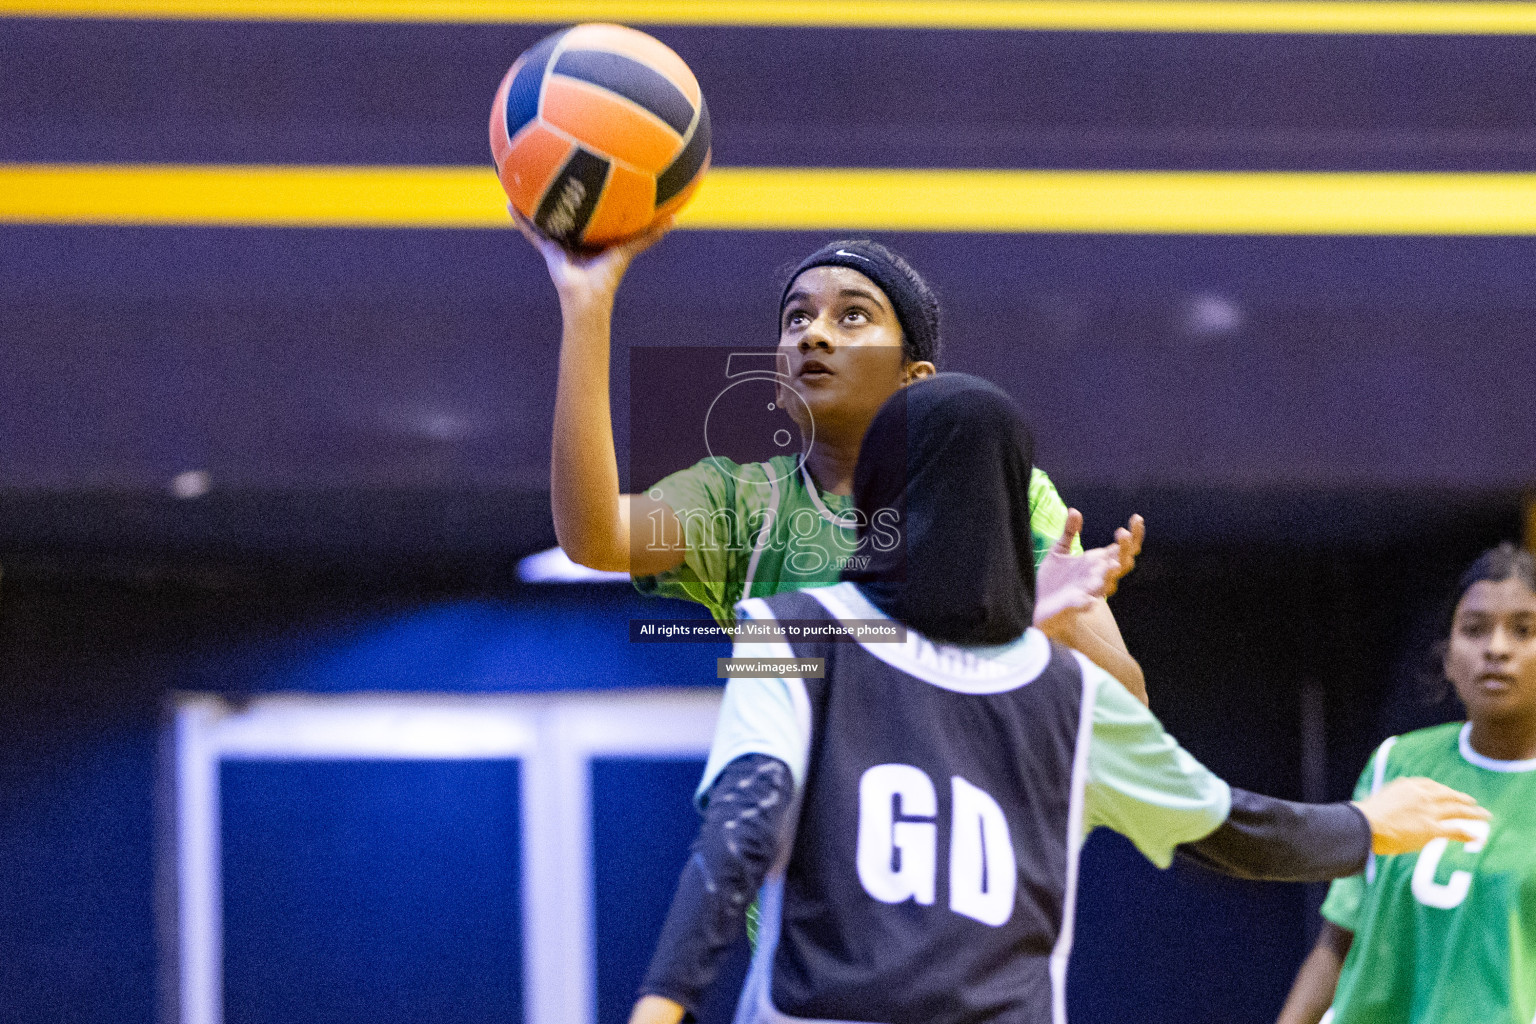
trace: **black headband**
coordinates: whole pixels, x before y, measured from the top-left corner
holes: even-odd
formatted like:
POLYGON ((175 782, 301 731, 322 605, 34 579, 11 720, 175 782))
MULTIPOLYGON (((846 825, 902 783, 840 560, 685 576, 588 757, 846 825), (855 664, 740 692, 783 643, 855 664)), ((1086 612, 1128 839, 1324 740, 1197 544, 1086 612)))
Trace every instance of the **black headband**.
POLYGON ((858 271, 874 282, 891 302, 904 334, 904 352, 909 360, 936 360, 939 341, 939 305, 936 297, 925 281, 899 256, 879 243, 864 241, 839 241, 822 247, 799 264, 790 275, 781 294, 779 312, 781 321, 790 290, 800 275, 812 268, 824 266, 842 267, 858 271))

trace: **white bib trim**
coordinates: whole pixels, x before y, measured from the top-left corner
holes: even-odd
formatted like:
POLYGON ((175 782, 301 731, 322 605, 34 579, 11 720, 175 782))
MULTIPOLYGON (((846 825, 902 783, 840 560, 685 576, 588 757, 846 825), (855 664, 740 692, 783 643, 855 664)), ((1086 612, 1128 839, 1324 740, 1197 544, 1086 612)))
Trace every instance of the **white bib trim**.
MULTIPOLYGON (((955 692, 976 695, 1005 693, 1031 683, 1044 671, 1050 660, 1050 644, 1044 635, 1031 627, 1024 635, 1022 655, 1008 661, 988 656, 979 649, 933 642, 908 628, 905 643, 859 643, 867 652, 894 668, 938 687, 955 692)), ((890 620, 850 583, 841 583, 834 586, 808 589, 804 592, 815 598, 833 616, 841 621, 857 619, 890 620)))

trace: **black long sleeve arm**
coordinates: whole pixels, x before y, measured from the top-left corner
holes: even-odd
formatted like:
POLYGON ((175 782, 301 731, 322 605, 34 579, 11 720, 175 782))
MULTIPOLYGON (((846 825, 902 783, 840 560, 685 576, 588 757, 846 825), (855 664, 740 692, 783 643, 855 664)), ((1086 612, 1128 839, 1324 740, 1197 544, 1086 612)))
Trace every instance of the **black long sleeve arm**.
POLYGON ((1226 821, 1205 839, 1178 847, 1178 855, 1215 871, 1246 879, 1299 882, 1315 882, 1354 875, 1363 870, 1372 848, 1371 828, 1363 813, 1351 803, 1317 804, 1295 803, 1232 788, 1232 809, 1226 821))
POLYGON ((794 792, 791 772, 783 762, 765 755, 754 754, 735 759, 722 771, 708 792, 704 821, 683 871, 641 992, 666 997, 696 1014, 704 991, 717 974, 723 954, 741 933, 746 912, 775 858, 783 825, 794 792))

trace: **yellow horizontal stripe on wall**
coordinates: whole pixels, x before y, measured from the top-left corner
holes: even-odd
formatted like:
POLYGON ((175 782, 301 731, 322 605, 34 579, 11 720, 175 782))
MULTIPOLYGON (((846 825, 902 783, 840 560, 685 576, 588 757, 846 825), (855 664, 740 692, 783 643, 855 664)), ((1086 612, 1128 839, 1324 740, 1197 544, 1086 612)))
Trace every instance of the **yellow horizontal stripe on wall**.
MULTIPOLYGON (((692 229, 1224 234, 1465 235, 1536 235, 1536 174, 1204 172, 715 168, 679 221, 692 229)), ((0 164, 0 223, 418 228, 506 228, 505 200, 490 169, 477 167, 370 167, 0 164)))
POLYGON ((1391 2, 1387 0, 1344 2, 1287 2, 1280 0, 936 0, 537 0, 151 0, 0 0, 0 17, 479 23, 566 23, 597 20, 641 24, 1156 32, 1415 34, 1536 34, 1536 3, 1391 2))
POLYGON ((481 228, 507 225, 505 201, 493 171, 483 167, 309 166, 271 165, 91 165, 0 164, 0 221, 42 223, 351 227, 481 228))
POLYGON ((1536 234, 1536 174, 1484 174, 914 170, 732 169, 701 189, 689 227, 1036 232, 1230 234, 1536 234))

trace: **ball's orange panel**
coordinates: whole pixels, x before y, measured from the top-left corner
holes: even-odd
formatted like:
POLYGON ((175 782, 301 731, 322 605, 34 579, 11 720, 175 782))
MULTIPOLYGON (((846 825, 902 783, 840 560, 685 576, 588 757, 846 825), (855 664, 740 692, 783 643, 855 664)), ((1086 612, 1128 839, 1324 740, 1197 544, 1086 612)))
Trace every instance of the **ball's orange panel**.
POLYGON ((598 49, 623 54, 648 65, 672 81, 689 99, 696 108, 700 97, 700 87, 691 69, 675 52, 658 40, 640 31, 619 25, 602 23, 581 24, 568 32, 563 41, 565 49, 598 49))
POLYGON ((532 219, 549 184, 557 175, 575 148, 570 142, 534 121, 512 140, 507 158, 499 168, 502 185, 518 211, 532 219))
POLYGON ((603 193, 583 235, 583 243, 590 246, 603 247, 626 239, 642 232, 652 222, 655 209, 655 177, 614 164, 603 193))
POLYGON ((688 184, 677 194, 656 209, 656 219, 676 212, 690 200, 697 190, 709 168, 712 155, 707 155, 698 171, 688 184))
POLYGON ((682 139, 658 118, 626 99, 599 87, 552 74, 545 82, 540 119, 570 134, 593 151, 629 164, 654 175, 669 165, 682 147, 682 139))

